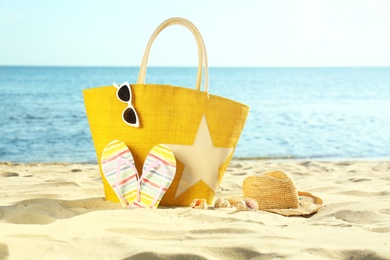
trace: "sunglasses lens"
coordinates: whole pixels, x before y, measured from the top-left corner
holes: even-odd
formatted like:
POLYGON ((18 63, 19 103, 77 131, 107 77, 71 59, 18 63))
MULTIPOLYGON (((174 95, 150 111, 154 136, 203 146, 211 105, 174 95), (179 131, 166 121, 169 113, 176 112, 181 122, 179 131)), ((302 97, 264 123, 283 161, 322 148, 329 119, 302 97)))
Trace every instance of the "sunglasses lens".
POLYGON ((122 86, 122 87, 118 89, 118 97, 121 101, 125 102, 129 102, 130 100, 130 91, 128 86, 126 85, 122 86))
POLYGON ((126 122, 133 125, 137 123, 137 117, 134 111, 135 110, 131 108, 127 108, 123 113, 123 117, 126 122))

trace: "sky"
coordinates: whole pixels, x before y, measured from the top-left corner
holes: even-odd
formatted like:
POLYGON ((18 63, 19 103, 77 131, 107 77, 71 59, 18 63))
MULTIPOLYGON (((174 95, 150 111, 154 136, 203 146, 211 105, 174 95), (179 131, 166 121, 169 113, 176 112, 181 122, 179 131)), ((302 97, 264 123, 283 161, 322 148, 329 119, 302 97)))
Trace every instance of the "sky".
MULTIPOLYGON (((184 17, 191 21, 198 27, 205 41, 210 66, 229 67, 300 67, 323 66, 390 66, 390 0, 229 0, 187 0, 137 0, 68 0, 60 1, 38 0, 0 0, 0 65, 80 66, 139 66, 149 37, 160 23, 171 17, 184 17)), ((153 45, 149 61, 149 66, 197 66, 197 52, 196 43, 191 33, 181 26, 171 26, 162 32, 153 45)))

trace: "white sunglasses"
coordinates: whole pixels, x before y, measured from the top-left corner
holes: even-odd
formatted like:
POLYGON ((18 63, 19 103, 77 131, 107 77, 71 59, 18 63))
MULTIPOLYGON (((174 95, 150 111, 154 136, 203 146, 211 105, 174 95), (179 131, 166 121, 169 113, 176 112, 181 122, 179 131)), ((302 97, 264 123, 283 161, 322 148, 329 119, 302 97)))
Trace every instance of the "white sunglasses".
POLYGON ((115 83, 112 84, 117 88, 117 90, 116 95, 119 100, 127 104, 128 107, 123 111, 122 116, 123 121, 127 124, 134 127, 139 127, 139 121, 137 113, 132 104, 132 93, 130 85, 128 82, 125 82, 119 86, 115 83))

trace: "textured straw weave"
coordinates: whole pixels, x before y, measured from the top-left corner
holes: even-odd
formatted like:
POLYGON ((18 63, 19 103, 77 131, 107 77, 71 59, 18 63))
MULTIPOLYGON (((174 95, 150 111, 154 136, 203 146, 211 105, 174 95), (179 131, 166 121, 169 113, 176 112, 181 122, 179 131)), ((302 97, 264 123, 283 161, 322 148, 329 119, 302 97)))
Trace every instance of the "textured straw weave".
POLYGON ((245 179, 243 183, 243 189, 245 197, 253 198, 257 200, 259 204, 259 209, 277 209, 294 208, 298 208, 299 203, 298 202, 297 191, 295 186, 293 182, 287 175, 287 174, 281 171, 273 171, 265 174, 261 176, 250 176, 245 179))
POLYGON ((230 197, 228 199, 232 206, 237 204, 237 202, 247 198, 251 198, 256 200, 259 205, 259 210, 267 211, 286 216, 307 216, 315 213, 322 207, 323 201, 317 197, 308 192, 297 191, 296 187, 289 175, 282 171, 272 171, 259 176, 250 176, 245 178, 243 182, 243 190, 244 196, 230 197))

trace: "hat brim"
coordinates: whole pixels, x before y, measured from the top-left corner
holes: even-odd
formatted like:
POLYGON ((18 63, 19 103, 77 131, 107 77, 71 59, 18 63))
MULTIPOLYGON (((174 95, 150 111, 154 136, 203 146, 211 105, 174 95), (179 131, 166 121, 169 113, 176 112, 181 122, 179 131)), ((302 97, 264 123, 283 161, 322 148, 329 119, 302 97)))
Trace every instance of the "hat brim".
POLYGON ((298 208, 280 209, 259 209, 261 210, 278 214, 285 216, 308 216, 313 214, 317 212, 321 209, 323 202, 320 198, 315 196, 308 192, 306 192, 298 191, 299 206, 298 208))

